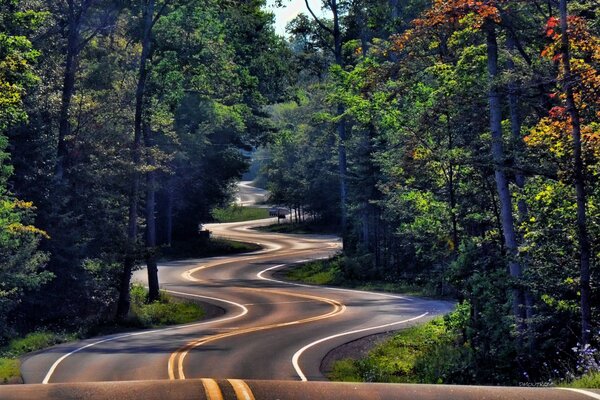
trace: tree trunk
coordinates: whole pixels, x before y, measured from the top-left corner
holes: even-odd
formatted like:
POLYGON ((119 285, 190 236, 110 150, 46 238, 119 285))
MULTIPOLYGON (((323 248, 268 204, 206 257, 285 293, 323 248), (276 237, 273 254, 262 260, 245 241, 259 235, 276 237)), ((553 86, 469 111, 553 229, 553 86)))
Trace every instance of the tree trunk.
POLYGON ((141 148, 144 102, 145 92, 147 77, 147 62, 150 54, 151 46, 151 32, 154 10, 154 0, 149 0, 143 11, 144 26, 137 85, 136 92, 136 100, 134 126, 134 137, 131 150, 133 167, 132 182, 130 191, 127 236, 127 252, 124 263, 124 269, 121 277, 119 302, 118 303, 117 318, 121 319, 125 317, 129 311, 130 301, 130 287, 131 274, 136 260, 135 251, 138 231, 137 226, 139 194, 140 176, 138 169, 141 161, 141 148))
POLYGON ((174 194, 174 185, 175 179, 172 175, 169 179, 167 191, 166 217, 166 243, 168 246, 172 246, 173 228, 173 216, 174 194))
MULTIPOLYGON (((345 112, 345 108, 343 104, 339 102, 336 112, 338 118, 337 127, 339 143, 338 148, 338 162, 340 181, 340 222, 342 233, 342 239, 344 243, 347 229, 347 172, 346 149, 345 145, 346 139, 346 122, 343 116, 345 112)), ((332 12, 333 18, 333 29, 325 25, 316 15, 312 10, 308 1, 309 0, 305 0, 305 5, 314 19, 321 27, 332 35, 334 44, 333 49, 336 64, 343 68, 342 36, 340 26, 340 18, 338 4, 338 0, 331 0, 327 2, 332 12)))
MULTIPOLYGON (((452 231, 453 251, 455 252, 458 248, 458 221, 455 208, 456 208, 455 178, 455 173, 453 160, 449 160, 448 173, 448 192, 452 227, 452 231)), ((451 125, 451 118, 449 113, 446 113, 447 122, 448 148, 449 152, 452 152, 454 148, 454 140, 451 125)))
MULTIPOLYGON (((345 237, 347 230, 347 167, 346 144, 346 122, 343 116, 345 113, 345 106, 340 102, 337 107, 337 116, 339 120, 337 124, 338 136, 339 143, 338 148, 338 158, 340 181, 340 188, 341 216, 340 221, 343 237, 345 237)), ((337 65, 343 68, 342 35, 341 35, 338 5, 336 0, 331 0, 331 6, 333 17, 333 33, 335 60, 337 65)))
MULTIPOLYGON (((529 218, 528 206, 523 194, 525 187, 526 179, 522 171, 522 159, 524 152, 524 141, 521 133, 522 123, 520 112, 520 100, 519 102, 520 91, 517 83, 512 77, 508 84, 508 89, 510 120, 512 139, 514 151, 513 162, 515 169, 515 182, 520 192, 520 196, 517 203, 518 215, 518 221, 520 225, 526 223, 529 218)), ((533 333, 530 324, 532 324, 534 315, 534 300, 530 291, 526 288, 523 293, 525 305, 524 315, 525 319, 525 323, 528 327, 530 332, 533 333)), ((507 40, 507 49, 512 52, 516 49, 515 37, 509 33, 507 40)), ((515 74, 515 63, 510 55, 507 61, 507 68, 511 73, 515 74)), ((530 351, 533 352, 535 347, 534 334, 529 334, 529 343, 530 351)), ((523 265, 524 270, 527 265, 523 265)))
POLYGON ((64 176, 64 171, 67 164, 68 151, 66 141, 71 132, 70 115, 71 102, 75 89, 75 80, 78 61, 80 41, 80 29, 82 14, 85 10, 77 11, 73 0, 68 0, 68 29, 66 55, 59 119, 59 125, 57 151, 57 157, 55 167, 55 175, 58 180, 62 180, 64 176))
MULTIPOLYGON (((146 191, 146 258, 148 280, 149 292, 149 301, 152 302, 159 299, 159 287, 158 272, 156 256, 156 248, 157 244, 156 235, 156 173, 153 169, 155 166, 155 158, 150 154, 148 161, 150 170, 146 175, 147 186, 146 191)), ((144 123, 143 131, 146 149, 151 153, 153 144, 152 131, 148 123, 144 123)))
MULTIPOLYGON (((509 260, 509 271, 512 278, 518 281, 522 274, 522 268, 517 259, 518 255, 518 247, 512 211, 512 200, 507 178, 504 169, 506 160, 504 151, 502 131, 502 115, 499 91, 497 87, 498 69, 498 47, 495 26, 489 22, 486 27, 488 64, 488 72, 490 80, 490 86, 488 95, 490 111, 490 126, 492 138, 492 154, 494 165, 496 185, 500 204, 500 214, 505 246, 509 260)), ((522 290, 516 287, 513 291, 513 313, 517 321, 518 330, 522 331, 523 327, 522 309, 523 299, 522 290)))
POLYGON ((562 35, 562 63, 564 71, 563 89, 566 95, 566 105, 572 124, 572 137, 575 185, 577 200, 577 232, 579 245, 580 267, 581 317, 581 345, 590 344, 591 336, 591 299, 590 276, 590 243, 587 229, 586 204, 586 192, 583 160, 582 156, 581 127, 579 112, 576 105, 572 86, 573 78, 571 69, 570 48, 568 29, 568 19, 567 0, 560 0, 560 19, 562 35))

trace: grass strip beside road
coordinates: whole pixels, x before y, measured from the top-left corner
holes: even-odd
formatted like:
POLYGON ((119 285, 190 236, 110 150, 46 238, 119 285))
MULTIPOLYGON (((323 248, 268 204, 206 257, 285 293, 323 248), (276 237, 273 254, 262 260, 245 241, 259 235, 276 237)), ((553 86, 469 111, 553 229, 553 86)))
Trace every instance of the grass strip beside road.
POLYGON ((133 285, 131 289, 131 308, 128 317, 124 323, 120 325, 99 326, 91 328, 84 332, 70 333, 59 333, 48 331, 33 332, 22 338, 12 339, 5 348, 0 348, 0 384, 15 384, 22 383, 19 358, 28 353, 44 349, 58 344, 103 334, 127 331, 133 329, 162 327, 172 325, 185 324, 202 320, 205 315, 204 309, 198 304, 194 302, 181 300, 162 292, 159 300, 150 304, 146 301, 148 293, 146 288, 140 285, 133 285))
POLYGON ((214 208, 211 213, 215 221, 221 223, 239 222, 263 219, 269 218, 269 211, 267 208, 251 207, 244 207, 235 205, 225 208, 214 208))
POLYGON ((161 250, 161 260, 176 260, 192 258, 201 258, 221 256, 251 252, 261 250, 261 246, 253 243, 242 242, 219 238, 211 238, 207 241, 200 238, 196 238, 188 241, 175 241, 172 245, 161 250))
POLYGON ((398 332, 390 339, 374 347, 365 358, 357 359, 344 359, 334 363, 329 378, 335 381, 364 382, 411 383, 442 383, 441 378, 445 374, 444 364, 452 355, 446 351, 454 345, 453 336, 447 328, 443 318, 436 318, 428 323, 408 328, 398 332))
POLYGON ((354 265, 357 261, 341 256, 337 256, 330 259, 313 261, 289 268, 285 272, 285 278, 292 281, 315 285, 335 286, 340 287, 359 290, 384 292, 393 293, 401 293, 405 295, 412 295, 436 298, 441 298, 438 294, 425 285, 419 285, 412 283, 399 281, 393 282, 388 282, 372 280, 368 280, 348 279, 343 271, 355 268, 354 265))
POLYGON ((137 327, 146 328, 151 328, 190 323, 203 319, 205 315, 204 309, 199 305, 193 302, 180 300, 166 293, 161 291, 159 300, 148 304, 147 300, 148 292, 146 288, 140 285, 134 284, 131 289, 131 307, 128 322, 137 327))
POLYGON ((28 353, 40 350, 58 344, 74 340, 78 337, 74 334, 60 333, 45 331, 41 331, 31 333, 22 338, 17 338, 13 339, 4 347, 0 349, 0 384, 15 384, 22 383, 20 371, 20 362, 18 358, 28 353))
POLYGON ((297 234, 339 234, 339 227, 326 223, 309 221, 309 222, 294 223, 288 222, 284 220, 283 222, 265 226, 256 227, 255 230, 272 233, 297 234))

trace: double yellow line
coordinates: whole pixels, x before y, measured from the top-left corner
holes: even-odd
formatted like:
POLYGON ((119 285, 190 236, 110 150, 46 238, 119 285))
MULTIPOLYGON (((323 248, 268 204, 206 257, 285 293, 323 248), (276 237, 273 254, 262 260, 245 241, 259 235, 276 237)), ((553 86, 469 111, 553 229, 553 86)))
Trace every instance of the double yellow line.
POLYGON ((168 374, 170 380, 182 379, 186 379, 184 372, 184 361, 188 353, 195 348, 207 343, 226 338, 243 334, 294 325, 303 324, 333 317, 342 313, 346 310, 346 306, 338 301, 326 298, 302 294, 279 291, 260 289, 251 289, 249 288, 245 290, 303 298, 326 303, 333 306, 333 310, 328 313, 299 320, 253 327, 244 328, 229 332, 214 335, 198 339, 190 342, 173 353, 171 355, 168 362, 168 374))
MULTIPOLYGON (((243 380, 235 379, 229 379, 227 380, 232 387, 235 393, 237 400, 256 400, 251 390, 247 384, 243 380)), ((205 390, 206 400, 224 400, 223 394, 217 381, 213 379, 200 379, 203 385, 205 390)))

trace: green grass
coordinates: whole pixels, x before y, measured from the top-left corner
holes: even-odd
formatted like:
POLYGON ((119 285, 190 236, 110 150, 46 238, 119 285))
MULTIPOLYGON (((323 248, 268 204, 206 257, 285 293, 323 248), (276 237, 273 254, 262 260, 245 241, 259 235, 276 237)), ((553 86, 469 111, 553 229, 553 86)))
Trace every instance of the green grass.
POLYGON ((250 252, 260 250, 260 246, 256 244, 222 239, 217 239, 211 238, 209 241, 198 239, 182 242, 174 242, 171 247, 164 248, 161 252, 163 259, 168 260, 192 258, 199 258, 220 256, 250 252))
POLYGON ((74 340, 78 337, 74 334, 57 333, 46 331, 29 333, 28 335, 22 338, 14 339, 10 341, 8 347, 3 351, 4 355, 8 354, 15 357, 31 352, 39 350, 58 344, 74 340))
POLYGON ((22 382, 20 371, 20 364, 18 357, 27 353, 43 349, 57 344, 62 343, 76 339, 76 335, 72 334, 56 333, 45 331, 31 333, 22 338, 13 339, 4 347, 0 349, 0 384, 13 384, 22 382))
POLYGON ((389 282, 370 280, 349 279, 345 278, 343 271, 347 268, 349 263, 345 257, 337 256, 327 260, 321 260, 310 262, 289 268, 286 272, 285 278, 290 280, 309 284, 320 285, 337 286, 361 290, 372 291, 376 291, 433 297, 439 297, 436 293, 425 285, 418 285, 414 283, 401 281, 389 282))
POLYGON ((577 388, 588 389, 600 389, 600 372, 594 372, 576 379, 566 384, 560 384, 561 387, 577 388))
POLYGON ((0 384, 10 384, 21 383, 20 364, 19 360, 12 358, 4 358, 0 357, 0 384))
POLYGON ((314 222, 293 223, 285 222, 254 228, 254 229, 265 232, 292 234, 338 234, 339 230, 337 226, 320 222, 314 222))
POLYGON ((342 274, 339 263, 332 260, 320 260, 307 263, 292 268, 287 271, 286 278, 291 280, 310 284, 321 285, 334 285, 339 284, 342 280, 342 274))
MULTIPOLYGON (((204 318, 205 313, 202 307, 195 303, 174 298, 163 292, 159 301, 148 304, 146 300, 148 294, 146 289, 139 285, 133 285, 131 291, 131 305, 130 314, 125 325, 97 327, 93 329, 89 329, 89 333, 111 333, 136 328, 146 328, 194 322, 204 318)), ((75 340, 79 337, 75 334, 57 333, 46 331, 40 331, 31 333, 22 338, 13 339, 4 347, 0 349, 0 384, 11 384, 22 383, 20 371, 20 364, 18 357, 31 352, 47 348, 57 344, 75 340)))
POLYGON ((269 218, 269 212, 267 208, 249 207, 234 206, 226 208, 214 208, 211 213, 215 221, 221 223, 238 222, 256 220, 269 218))
POLYGON ((440 383, 443 372, 443 363, 449 359, 443 354, 447 348, 452 346, 452 336, 449 332, 442 318, 436 318, 428 323, 416 326, 400 331, 391 339, 373 348, 366 357, 358 360, 347 359, 335 362, 329 378, 335 381, 366 382, 417 383, 440 383), (435 357, 440 357, 434 364, 430 364, 435 357))
POLYGON ((159 300, 152 303, 147 303, 147 298, 148 294, 147 289, 140 285, 133 285, 131 291, 131 308, 128 322, 132 325, 138 327, 159 327, 168 325, 183 324, 194 322, 203 319, 205 314, 203 307, 195 303, 187 301, 182 301, 162 292, 159 300))

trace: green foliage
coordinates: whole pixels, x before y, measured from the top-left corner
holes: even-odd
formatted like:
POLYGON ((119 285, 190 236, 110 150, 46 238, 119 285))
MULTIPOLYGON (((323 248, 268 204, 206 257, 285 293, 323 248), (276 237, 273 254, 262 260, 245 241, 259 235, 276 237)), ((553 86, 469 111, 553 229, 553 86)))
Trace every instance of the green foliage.
POLYGON ((182 242, 173 242, 171 246, 162 249, 161 254, 165 259, 175 259, 196 258, 213 257, 257 251, 261 249, 258 244, 241 242, 224 239, 211 238, 207 241, 203 239, 189 240, 182 242))
POLYGON ((293 268, 287 272, 286 277, 291 280, 310 284, 323 285, 334 285, 339 284, 342 280, 341 258, 330 260, 316 261, 303 264, 301 266, 293 268))
POLYGON ((20 369, 20 364, 19 360, 10 358, 6 358, 0 357, 0 384, 13 384, 20 383, 21 378, 20 369))
POLYGON ((368 357, 358 360, 344 360, 335 364, 330 378, 334 380, 372 382, 417 383, 441 383, 447 369, 455 365, 457 349, 454 345, 454 335, 448 331, 443 319, 439 318, 427 323, 402 330, 391 339, 377 346, 369 352, 368 357))
POLYGON ((156 327, 168 325, 183 324, 194 322, 203 318, 205 314, 204 310, 200 306, 195 303, 176 300, 166 293, 161 291, 160 300, 150 303, 147 302, 148 294, 147 290, 142 286, 138 285, 133 285, 131 289, 131 308, 128 322, 133 325, 140 327, 156 327))
POLYGON ((221 223, 238 222, 256 220, 269 218, 269 212, 267 208, 249 207, 245 207, 233 205, 226 208, 214 208, 211 213, 215 221, 221 223))
POLYGON ((567 384, 560 384, 561 387, 577 388, 584 389, 600 389, 600 372, 594 372, 576 379, 571 382, 567 384))
POLYGON ((32 352, 47 348, 57 344, 75 340, 77 337, 73 334, 59 333, 47 331, 41 331, 28 334, 22 338, 12 339, 9 343, 7 347, 2 350, 2 354, 17 357, 32 352))
POLYGON ((290 268, 286 273, 286 278, 294 281, 298 281, 309 284, 340 286, 369 291, 377 291, 418 295, 435 297, 439 294, 425 280, 421 279, 414 281, 394 280, 388 281, 370 280, 364 276, 364 264, 373 261, 363 257, 363 258, 337 256, 327 260, 320 260, 306 263, 290 268))
POLYGON ((293 234, 335 234, 339 233, 337 230, 337 226, 333 226, 329 224, 318 221, 311 221, 307 222, 302 222, 298 223, 294 222, 285 222, 254 228, 254 229, 265 232, 293 234))

